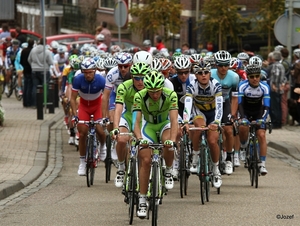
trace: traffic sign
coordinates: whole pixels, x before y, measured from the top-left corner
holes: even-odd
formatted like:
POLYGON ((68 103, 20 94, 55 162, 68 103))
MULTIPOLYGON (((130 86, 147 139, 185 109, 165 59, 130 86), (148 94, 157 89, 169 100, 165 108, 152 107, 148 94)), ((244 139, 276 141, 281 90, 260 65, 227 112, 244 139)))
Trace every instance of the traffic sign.
POLYGON ((127 5, 124 0, 119 0, 115 5, 114 12, 114 16, 115 22, 118 27, 122 27, 126 24, 128 15, 128 10, 127 5))
MULTIPOLYGON (((288 24, 289 20, 287 16, 283 14, 276 20, 274 27, 274 34, 277 40, 283 45, 287 46, 287 42, 288 34, 287 36, 288 30, 288 24)), ((300 44, 300 16, 297 14, 293 14, 292 17, 292 27, 291 42, 291 46, 295 46, 300 44)))

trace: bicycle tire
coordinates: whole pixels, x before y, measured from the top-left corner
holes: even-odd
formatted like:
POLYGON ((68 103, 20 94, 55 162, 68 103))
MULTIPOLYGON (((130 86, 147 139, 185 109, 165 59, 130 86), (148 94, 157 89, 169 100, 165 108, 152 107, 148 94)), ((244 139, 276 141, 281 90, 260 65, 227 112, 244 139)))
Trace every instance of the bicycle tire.
POLYGON ((258 181, 259 169, 258 164, 259 158, 258 151, 257 147, 258 143, 257 137, 255 137, 253 143, 256 145, 253 145, 253 160, 254 160, 253 164, 254 172, 254 176, 255 188, 258 188, 258 181))
POLYGON ((136 188, 136 160, 134 157, 132 160, 131 158, 129 165, 130 163, 130 171, 128 176, 130 176, 129 189, 127 194, 129 198, 129 223, 131 226, 133 222, 134 210, 134 206, 136 202, 137 193, 136 188))
POLYGON ((18 101, 21 101, 23 97, 23 95, 19 95, 17 86, 15 86, 14 90, 15 96, 18 101))
POLYGON ((191 149, 189 141, 189 139, 188 135, 186 135, 185 148, 186 146, 185 152, 186 150, 185 156, 186 166, 185 164, 186 170, 185 169, 186 175, 184 187, 184 194, 187 195, 188 183, 189 178, 190 174, 189 170, 190 170, 192 160, 191 149))
MULTIPOLYGON (((205 201, 205 184, 204 167, 204 159, 202 155, 201 156, 199 159, 198 164, 199 169, 199 173, 198 177, 199 175, 200 185, 200 196, 202 205, 204 205, 205 201)), ((204 150, 200 150, 201 153, 204 150)))
POLYGON ((112 162, 111 157, 111 139, 110 135, 106 135, 106 141, 107 153, 105 161, 105 171, 106 169, 105 177, 105 181, 107 184, 109 180, 110 182, 111 172, 111 166, 112 162))
POLYGON ((180 155, 179 168, 179 172, 180 178, 179 176, 180 188, 180 197, 183 198, 185 192, 186 174, 186 157, 184 141, 180 144, 180 155))
POLYGON ((154 162, 152 166, 152 179, 151 177, 152 183, 152 192, 151 197, 152 215, 152 226, 157 226, 158 207, 157 203, 158 191, 158 173, 159 167, 157 162, 154 162))
POLYGON ((206 164, 207 166, 205 172, 206 173, 205 180, 206 184, 205 185, 205 189, 206 201, 209 202, 210 190, 210 180, 211 182, 210 174, 212 170, 211 167, 210 161, 211 161, 209 157, 209 150, 206 149, 206 164))
POLYGON ((87 145, 88 149, 87 147, 86 158, 86 179, 87 185, 89 188, 92 184, 91 183, 91 162, 93 151, 93 145, 94 143, 92 137, 89 137, 87 140, 87 145))
POLYGON ((12 94, 13 91, 12 82, 9 82, 7 86, 8 88, 8 93, 5 92, 6 97, 9 98, 12 94))

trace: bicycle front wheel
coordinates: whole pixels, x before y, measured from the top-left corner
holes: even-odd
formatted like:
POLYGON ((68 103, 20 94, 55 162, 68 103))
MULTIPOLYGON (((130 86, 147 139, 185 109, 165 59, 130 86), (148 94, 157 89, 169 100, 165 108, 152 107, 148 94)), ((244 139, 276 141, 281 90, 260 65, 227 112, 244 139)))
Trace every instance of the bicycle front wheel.
POLYGON ((186 172, 186 152, 184 143, 183 141, 180 145, 180 157, 179 166, 179 170, 180 178, 179 176, 180 188, 180 195, 182 199, 185 192, 185 186, 187 177, 186 172))
POLYGON ((152 168, 152 179, 151 177, 152 183, 152 194, 151 198, 152 216, 152 226, 157 226, 158 208, 157 197, 158 199, 158 185, 159 187, 158 177, 159 167, 157 162, 154 162, 152 168))
POLYGON ((259 161, 258 142, 257 138, 255 137, 254 141, 253 150, 253 160, 254 176, 255 188, 258 188, 258 182, 259 170, 258 163, 259 161))
POLYGON ((107 153, 105 161, 105 171, 106 169, 105 180, 107 184, 109 180, 110 182, 111 172, 111 166, 112 162, 111 155, 111 139, 110 135, 107 135, 106 137, 106 141, 107 153))
POLYGON ((137 196, 136 185, 136 159, 134 158, 130 160, 130 166, 129 166, 131 170, 130 171, 128 176, 130 177, 129 185, 129 189, 127 193, 129 200, 129 223, 131 226, 133 222, 134 210, 134 206, 136 203, 137 196))
POLYGON ((93 145, 94 143, 92 137, 90 137, 87 141, 86 159, 86 178, 87 186, 90 187, 90 185, 93 185, 93 182, 94 174, 92 166, 93 152, 93 145))

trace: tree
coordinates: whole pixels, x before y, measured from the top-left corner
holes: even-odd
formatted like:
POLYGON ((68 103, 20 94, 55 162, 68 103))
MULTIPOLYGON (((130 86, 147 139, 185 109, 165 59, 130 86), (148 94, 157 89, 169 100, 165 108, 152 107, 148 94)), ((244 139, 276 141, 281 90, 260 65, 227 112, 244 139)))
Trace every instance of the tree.
POLYGON ((182 7, 178 0, 157 0, 155 1, 149 0, 144 2, 143 6, 137 3, 133 3, 131 8, 129 12, 133 18, 134 16, 135 18, 134 22, 130 22, 129 25, 132 30, 138 32, 142 34, 146 31, 151 34, 155 34, 161 29, 163 29, 163 36, 167 37, 168 32, 175 33, 179 33, 181 23, 180 18, 182 7))
POLYGON ((243 18, 238 12, 237 0, 228 0, 224 1, 216 0, 205 0, 203 7, 203 19, 200 21, 202 29, 201 34, 207 41, 211 41, 215 42, 218 41, 218 45, 219 49, 226 48, 227 39, 233 42, 239 42, 239 35, 245 34, 246 28, 241 24, 247 22, 247 19, 243 18))
POLYGON ((272 36, 274 33, 274 25, 279 16, 283 14, 285 9, 284 0, 261 0, 259 4, 258 11, 254 15, 254 20, 256 23, 253 30, 256 31, 261 34, 265 34, 267 30, 268 40, 268 52, 272 51, 271 50, 271 44, 272 36))

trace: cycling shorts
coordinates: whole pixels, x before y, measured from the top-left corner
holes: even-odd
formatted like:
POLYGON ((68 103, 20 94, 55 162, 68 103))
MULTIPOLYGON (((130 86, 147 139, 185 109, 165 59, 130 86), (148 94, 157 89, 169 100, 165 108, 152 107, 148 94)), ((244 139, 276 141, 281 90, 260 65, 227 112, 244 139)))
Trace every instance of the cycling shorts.
POLYGON ((142 135, 143 139, 148 140, 148 142, 153 143, 157 143, 160 141, 161 141, 162 133, 166 130, 171 128, 171 125, 169 120, 167 120, 161 123, 157 124, 150 123, 143 119, 142 122, 142 128, 141 126, 142 135), (157 132, 159 132, 158 136, 157 138, 157 132), (158 137, 159 137, 160 140, 158 140, 158 137))

